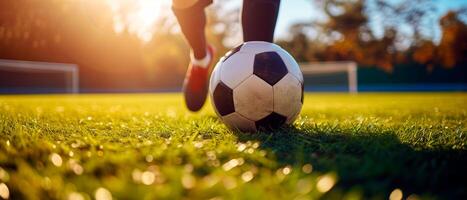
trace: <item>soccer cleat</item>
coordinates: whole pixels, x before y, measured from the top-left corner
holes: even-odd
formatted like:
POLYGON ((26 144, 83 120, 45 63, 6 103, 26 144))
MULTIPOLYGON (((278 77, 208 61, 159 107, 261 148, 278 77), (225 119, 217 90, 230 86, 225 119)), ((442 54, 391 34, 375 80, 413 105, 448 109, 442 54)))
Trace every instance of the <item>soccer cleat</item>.
POLYGON ((191 111, 195 112, 200 110, 206 101, 208 89, 208 82, 210 73, 210 69, 214 59, 214 54, 215 52, 212 46, 208 45, 207 48, 211 58, 207 67, 197 66, 191 63, 188 68, 184 81, 183 88, 184 97, 187 108, 191 111))

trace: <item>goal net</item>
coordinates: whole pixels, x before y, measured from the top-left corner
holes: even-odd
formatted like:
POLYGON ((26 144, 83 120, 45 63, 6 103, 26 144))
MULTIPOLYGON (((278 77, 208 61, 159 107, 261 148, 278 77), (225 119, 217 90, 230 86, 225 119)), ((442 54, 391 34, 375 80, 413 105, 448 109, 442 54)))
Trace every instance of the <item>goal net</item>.
POLYGON ((352 61, 338 61, 336 62, 319 62, 301 63, 300 65, 304 76, 304 80, 305 90, 310 91, 347 91, 355 94, 358 90, 357 71, 357 64, 352 61))
POLYGON ((79 77, 78 66, 74 64, 39 62, 0 59, 0 93, 79 93, 79 77))

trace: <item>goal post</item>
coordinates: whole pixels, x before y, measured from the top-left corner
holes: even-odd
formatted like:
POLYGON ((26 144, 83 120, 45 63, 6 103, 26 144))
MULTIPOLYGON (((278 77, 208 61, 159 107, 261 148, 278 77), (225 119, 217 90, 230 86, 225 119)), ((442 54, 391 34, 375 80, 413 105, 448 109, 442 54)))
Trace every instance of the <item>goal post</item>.
MULTIPOLYGON (((338 74, 343 74, 344 76, 343 78, 348 86, 347 87, 349 92, 353 93, 357 93, 358 91, 357 67, 357 63, 353 61, 335 61, 331 62, 317 62, 299 63, 304 76, 307 80, 307 76, 324 76, 338 74)), ((333 82, 333 79, 327 82, 333 82)), ((336 79, 335 82, 337 84, 338 81, 336 79)), ((306 80, 305 84, 307 84, 306 80)))
MULTIPOLYGON (((32 73, 27 77, 33 77, 40 73, 46 75, 44 79, 47 79, 47 73, 59 74, 64 81, 64 85, 65 89, 63 91, 67 93, 79 93, 79 70, 77 64, 60 63, 44 62, 30 61, 16 60, 0 59, 0 74, 2 73, 6 74, 13 73, 32 73), (64 75, 60 75, 62 73, 64 75)), ((4 81, 27 82, 31 80, 12 80, 15 78, 7 77, 8 78, 3 77, 4 81)), ((23 87, 38 88, 37 84, 41 81, 35 80, 36 82, 26 86, 22 85, 23 87)))

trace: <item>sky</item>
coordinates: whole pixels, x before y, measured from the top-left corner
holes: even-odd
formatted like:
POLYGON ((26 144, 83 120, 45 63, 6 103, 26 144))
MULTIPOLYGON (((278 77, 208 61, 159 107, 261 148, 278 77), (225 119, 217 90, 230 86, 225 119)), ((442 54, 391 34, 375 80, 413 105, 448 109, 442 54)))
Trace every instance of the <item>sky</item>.
MULTIPOLYGON (((136 3, 136 12, 123 19, 118 13, 119 5, 119 1, 111 0, 107 0, 109 4, 116 13, 114 19, 115 24, 114 27, 116 32, 120 32, 125 28, 136 34, 144 41, 150 41, 152 37, 152 33, 155 29, 154 24, 161 15, 170 14, 173 18, 173 14, 170 11, 171 0, 135 0, 131 2, 136 3)), ((325 16, 313 2, 315 0, 282 0, 275 35, 276 39, 287 39, 289 36, 289 27, 298 22, 309 22, 313 20, 324 20, 325 16)), ((431 0, 435 3, 436 10, 435 17, 438 18, 426 26, 434 25, 434 29, 427 27, 430 33, 426 33, 428 37, 433 38, 435 42, 439 41, 441 34, 437 19, 445 14, 449 10, 467 6, 467 0, 431 0)), ((376 36, 381 36, 383 31, 381 26, 380 20, 384 20, 377 16, 370 16, 370 27, 376 36)), ((242 0, 229 1, 228 7, 241 7, 242 0)), ((221 4, 224 0, 214 0, 215 4, 221 4)), ((389 0, 387 1, 396 3, 402 0, 389 0)), ((408 28, 406 32, 410 32, 408 28)))
POLYGON ((284 38, 288 37, 288 30, 290 26, 296 23, 301 22, 308 22, 312 20, 322 19, 324 17, 318 12, 313 12, 313 10, 318 10, 313 3, 310 3, 310 0, 283 0, 280 7, 280 11, 276 27, 276 33, 275 37, 280 38, 284 38))

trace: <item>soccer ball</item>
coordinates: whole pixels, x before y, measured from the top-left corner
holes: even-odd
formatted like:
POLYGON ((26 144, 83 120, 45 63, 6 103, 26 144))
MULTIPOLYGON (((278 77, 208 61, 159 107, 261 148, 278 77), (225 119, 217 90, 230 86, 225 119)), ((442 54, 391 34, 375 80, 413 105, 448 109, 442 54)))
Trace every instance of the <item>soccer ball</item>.
POLYGON ((261 129, 269 130, 283 126, 285 124, 290 124, 296 119, 300 112, 303 104, 303 76, 298 64, 290 54, 277 45, 266 42, 254 41, 244 43, 230 51, 218 62, 213 71, 210 79, 209 90, 210 97, 215 111, 225 124, 231 128, 249 132, 254 132, 261 129))

